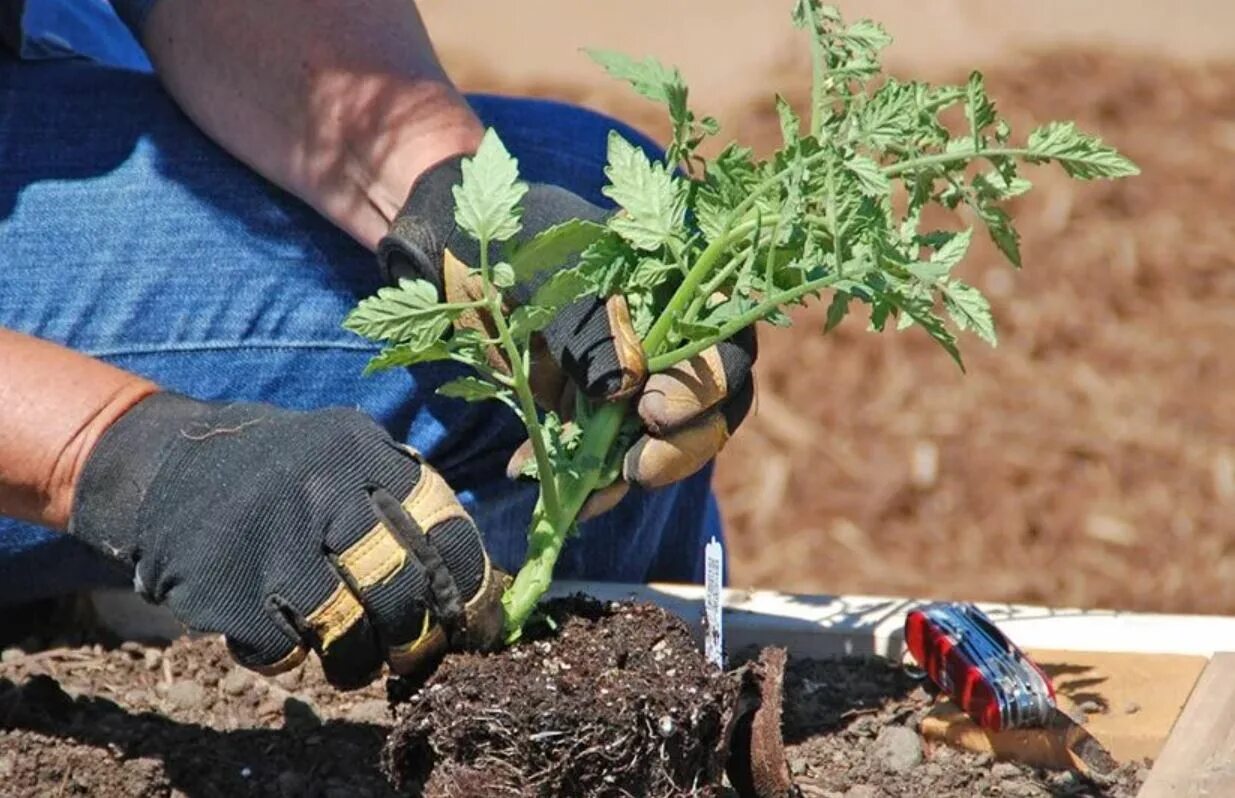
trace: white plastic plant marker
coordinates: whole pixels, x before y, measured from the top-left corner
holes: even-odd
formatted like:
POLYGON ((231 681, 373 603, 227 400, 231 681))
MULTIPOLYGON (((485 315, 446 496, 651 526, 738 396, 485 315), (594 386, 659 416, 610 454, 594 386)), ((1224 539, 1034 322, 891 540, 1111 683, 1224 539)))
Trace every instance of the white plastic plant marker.
POLYGON ((705 597, 704 630, 705 658, 718 669, 724 668, 723 627, 723 612, 722 591, 724 552, 722 544, 713 537, 705 547, 705 597))

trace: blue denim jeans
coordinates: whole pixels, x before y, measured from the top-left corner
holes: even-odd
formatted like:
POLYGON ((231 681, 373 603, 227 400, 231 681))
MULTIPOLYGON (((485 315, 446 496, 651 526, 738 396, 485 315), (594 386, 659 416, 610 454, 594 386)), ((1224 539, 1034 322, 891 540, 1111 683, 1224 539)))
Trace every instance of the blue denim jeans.
MULTIPOLYGON (((456 365, 439 363, 362 378, 372 344, 341 329, 340 322, 352 305, 378 288, 373 256, 296 199, 264 180, 209 141, 182 115, 150 75, 83 60, 20 62, 0 52, 0 325, 57 342, 153 379, 164 386, 202 399, 264 401, 292 408, 355 405, 377 419, 394 435, 421 450, 444 475, 476 518, 497 563, 516 568, 526 552, 525 531, 536 489, 506 480, 503 466, 523 435, 517 419, 498 403, 470 404, 434 395, 436 387, 462 373, 456 365)), ((566 546, 557 573, 566 579, 700 581, 703 543, 721 530, 708 469, 680 484, 653 492, 634 490, 613 512, 586 524, 566 546)), ((643 135, 614 120, 574 106, 539 100, 470 96, 476 111, 518 158, 524 179, 557 183, 598 204, 609 204, 600 193, 606 136, 613 127, 652 152, 658 148, 643 135)), ((0 518, 0 605, 129 579, 76 541, 34 526, 0 518)))

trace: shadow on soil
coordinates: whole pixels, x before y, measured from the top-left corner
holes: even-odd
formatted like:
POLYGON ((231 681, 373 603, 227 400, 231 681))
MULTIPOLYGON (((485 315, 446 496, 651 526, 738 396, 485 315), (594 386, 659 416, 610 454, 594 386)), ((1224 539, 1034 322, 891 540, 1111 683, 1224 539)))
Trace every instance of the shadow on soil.
POLYGON ((177 722, 152 712, 134 713, 105 698, 69 696, 50 676, 35 676, 19 685, 0 677, 0 730, 16 736, 28 731, 66 743, 58 754, 56 745, 39 744, 40 767, 76 772, 80 766, 69 749, 79 744, 112 753, 112 757, 94 757, 98 765, 83 775, 100 794, 161 794, 168 787, 189 798, 241 795, 362 795, 376 798, 397 795, 377 767, 387 730, 375 724, 335 721, 317 724, 315 716, 307 720, 290 699, 285 708, 285 728, 221 731, 197 724, 177 722), (161 767, 126 767, 132 760, 156 760, 161 767))

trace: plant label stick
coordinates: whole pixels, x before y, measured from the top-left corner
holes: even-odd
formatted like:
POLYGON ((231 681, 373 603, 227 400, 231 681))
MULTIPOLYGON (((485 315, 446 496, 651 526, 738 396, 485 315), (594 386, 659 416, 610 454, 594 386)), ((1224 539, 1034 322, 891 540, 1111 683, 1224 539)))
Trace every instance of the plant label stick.
POLYGON ((722 544, 713 537, 705 547, 705 658, 718 669, 723 669, 724 665, 723 633, 722 582, 724 553, 722 544))

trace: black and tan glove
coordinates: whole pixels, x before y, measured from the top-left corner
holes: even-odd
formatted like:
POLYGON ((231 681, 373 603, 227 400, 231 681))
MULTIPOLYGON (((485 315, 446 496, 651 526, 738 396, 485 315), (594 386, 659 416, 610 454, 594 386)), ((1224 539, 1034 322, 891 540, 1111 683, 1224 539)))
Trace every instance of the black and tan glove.
POLYGON ((265 404, 208 404, 170 393, 157 393, 138 403, 105 432, 87 461, 75 495, 70 533, 133 568, 136 588, 147 600, 166 605, 191 630, 223 634, 238 663, 264 674, 286 671, 316 650, 328 681, 344 690, 369 683, 387 661, 395 673, 425 675, 449 648, 490 648, 501 640, 504 575, 491 565, 475 525, 440 475, 363 413, 343 408, 297 413, 265 404))
MULTIPOLYGON (((565 306, 533 342, 532 385, 540 406, 569 413, 577 391, 596 401, 635 397, 645 433, 627 452, 621 481, 591 496, 580 517, 592 517, 617 505, 632 483, 649 488, 662 487, 692 475, 713 459, 748 412, 755 392, 751 372, 757 351, 753 327, 676 367, 648 378, 645 354, 633 329, 624 297, 617 296, 602 300, 591 296, 565 306)), ((452 158, 435 166, 418 180, 387 236, 378 245, 378 260, 384 279, 391 284, 412 276, 431 281, 448 301, 470 301, 480 297, 479 281, 470 265, 478 262, 478 244, 456 226, 452 187, 461 181, 461 158, 452 158)), ((552 185, 532 183, 523 198, 521 241, 569 219, 606 220, 608 213, 567 190, 552 185)), ((532 454, 527 443, 513 455, 507 472, 516 477, 532 454)), ((518 285, 503 298, 512 308, 525 301, 531 289, 518 285)), ((474 314, 461 317, 458 325, 488 329, 489 321, 474 314)), ((491 354, 495 367, 506 368, 496 348, 491 354)))

